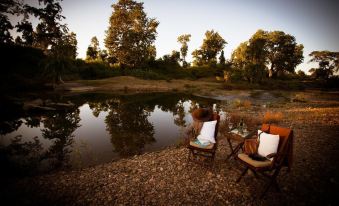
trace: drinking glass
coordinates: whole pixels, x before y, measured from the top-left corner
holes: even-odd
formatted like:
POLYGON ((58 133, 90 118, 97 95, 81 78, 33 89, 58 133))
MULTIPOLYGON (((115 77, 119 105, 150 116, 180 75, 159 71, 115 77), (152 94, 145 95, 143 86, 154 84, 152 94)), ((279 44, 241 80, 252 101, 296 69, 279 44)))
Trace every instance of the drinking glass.
POLYGON ((228 123, 229 130, 231 130, 233 127, 233 123, 231 122, 228 123))

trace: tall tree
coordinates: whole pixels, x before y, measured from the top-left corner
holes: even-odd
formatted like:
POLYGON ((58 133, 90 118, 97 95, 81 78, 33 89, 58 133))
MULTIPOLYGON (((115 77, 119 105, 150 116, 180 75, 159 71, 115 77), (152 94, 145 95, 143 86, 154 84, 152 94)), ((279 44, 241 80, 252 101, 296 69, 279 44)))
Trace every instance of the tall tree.
POLYGON ((276 77, 279 73, 284 72, 290 72, 294 73, 295 67, 303 61, 303 44, 297 44, 294 36, 285 33, 281 31, 274 31, 267 34, 267 41, 268 59, 270 66, 270 77, 276 77))
POLYGON ((72 32, 68 34, 64 34, 60 40, 55 44, 49 52, 49 56, 45 61, 44 65, 45 69, 45 75, 46 77, 51 79, 54 86, 55 83, 56 84, 63 83, 62 76, 66 71, 68 69, 71 67, 71 60, 75 59, 77 55, 77 45, 76 34, 72 32))
POLYGON ((313 58, 309 61, 312 62, 318 62, 319 66, 318 68, 312 68, 310 71, 315 78, 326 79, 327 79, 333 75, 334 73, 339 71, 339 52, 323 51, 314 51, 309 54, 309 56, 313 58))
POLYGON ((184 68, 188 66, 187 65, 186 58, 188 50, 188 44, 187 44, 190 40, 191 34, 182 34, 184 35, 180 35, 177 39, 177 40, 181 45, 180 51, 181 53, 183 66, 184 68))
POLYGON ((198 49, 194 50, 192 53, 194 59, 195 59, 193 63, 198 66, 203 65, 215 65, 217 62, 217 54, 223 49, 225 44, 227 44, 227 42, 220 36, 218 32, 216 32, 213 30, 209 31, 206 31, 202 46, 198 49))
POLYGON ((109 55, 115 59, 123 67, 134 67, 139 66, 146 62, 150 57, 150 48, 154 42, 157 34, 156 29, 159 24, 154 18, 148 18, 143 9, 143 3, 139 3, 132 0, 119 0, 117 3, 112 5, 113 11, 109 21, 110 23, 108 30, 106 32, 105 45, 108 50, 109 55))
POLYGON ((263 30, 259 30, 249 39, 251 40, 241 43, 238 47, 232 54, 231 58, 234 65, 241 71, 244 78, 250 82, 260 82, 264 76, 266 68, 265 63, 266 65, 266 60, 267 52, 265 47, 266 45, 266 32, 262 31, 263 30))

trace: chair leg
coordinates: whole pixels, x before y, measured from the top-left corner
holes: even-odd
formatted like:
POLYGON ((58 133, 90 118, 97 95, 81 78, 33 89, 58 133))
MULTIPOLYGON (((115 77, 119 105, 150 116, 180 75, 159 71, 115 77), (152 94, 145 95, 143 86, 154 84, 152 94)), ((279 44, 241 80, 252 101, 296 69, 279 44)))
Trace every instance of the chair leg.
POLYGON ((231 158, 234 154, 234 150, 232 145, 229 139, 227 139, 227 141, 229 145, 231 152, 227 157, 227 160, 231 158))
POLYGON ((238 183, 244 175, 245 175, 249 168, 247 166, 245 169, 241 174, 236 181, 238 183))
POLYGON ((280 189, 276 180, 277 177, 279 173, 281 168, 277 168, 274 172, 268 184, 264 189, 260 197, 261 198, 263 198, 266 193, 273 184, 280 193, 280 189))
POLYGON ((256 179, 260 179, 260 178, 256 171, 255 170, 251 170, 253 173, 256 179))

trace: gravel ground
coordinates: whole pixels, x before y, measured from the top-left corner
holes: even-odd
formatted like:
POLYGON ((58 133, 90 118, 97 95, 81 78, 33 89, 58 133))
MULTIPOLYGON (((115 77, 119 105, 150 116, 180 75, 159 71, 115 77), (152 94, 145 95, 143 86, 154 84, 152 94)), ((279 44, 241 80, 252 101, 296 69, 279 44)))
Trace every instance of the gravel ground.
POLYGON ((16 204, 25 205, 163 205, 336 205, 336 197, 339 193, 339 149, 338 145, 339 129, 339 105, 331 106, 322 105, 318 107, 295 104, 273 110, 278 111, 283 111, 285 118, 279 125, 293 126, 295 136, 294 147, 294 163, 290 172, 282 170, 278 179, 281 189, 280 193, 271 188, 264 199, 252 201, 253 197, 265 185, 265 181, 254 178, 253 174, 249 173, 238 183, 234 182, 243 168, 235 159, 226 160, 226 156, 230 152, 225 137, 221 135, 214 168, 213 169, 193 163, 187 161, 188 150, 183 147, 173 147, 157 152, 149 153, 110 163, 80 170, 66 171, 30 178, 13 181, 7 180, 10 184, 0 193, 3 195, 2 200, 8 201, 12 205, 16 204))

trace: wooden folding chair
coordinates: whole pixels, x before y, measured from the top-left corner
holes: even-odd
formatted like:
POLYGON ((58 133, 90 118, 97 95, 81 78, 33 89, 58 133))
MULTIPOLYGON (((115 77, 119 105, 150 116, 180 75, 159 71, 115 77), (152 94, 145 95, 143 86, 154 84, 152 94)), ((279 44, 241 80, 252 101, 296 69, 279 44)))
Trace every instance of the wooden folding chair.
POLYGON ((239 182, 244 175, 250 170, 254 173, 255 177, 258 177, 257 173, 260 173, 264 177, 268 179, 268 183, 263 189, 261 193, 260 198, 262 198, 266 193, 272 185, 275 186, 278 191, 280 191, 277 181, 277 177, 282 167, 286 167, 290 168, 292 162, 293 140, 293 131, 289 128, 285 128, 273 125, 263 124, 261 130, 266 132, 270 134, 279 135, 279 143, 277 153, 273 155, 273 160, 257 161, 252 159, 246 154, 242 153, 237 156, 237 159, 245 166, 245 170, 244 170, 236 181, 239 182))
POLYGON ((193 162, 205 164, 212 165, 214 161, 216 151, 218 144, 218 140, 217 136, 219 127, 220 117, 217 113, 214 113, 210 121, 217 120, 217 123, 215 129, 214 135, 216 143, 215 144, 211 144, 205 147, 199 147, 198 145, 194 144, 194 141, 190 141, 187 146, 188 150, 189 148, 188 160, 193 162))

